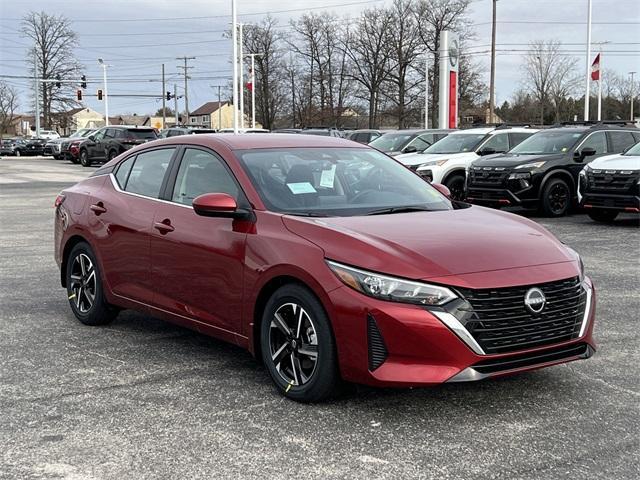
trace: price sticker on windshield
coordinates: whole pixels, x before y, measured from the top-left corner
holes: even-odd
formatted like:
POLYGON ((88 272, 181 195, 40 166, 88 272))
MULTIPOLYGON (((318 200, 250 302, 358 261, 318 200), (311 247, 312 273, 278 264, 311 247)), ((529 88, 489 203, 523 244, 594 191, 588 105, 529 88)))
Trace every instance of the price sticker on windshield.
POLYGON ((336 170, 336 166, 337 165, 333 164, 330 169, 322 171, 319 186, 327 188, 333 188, 334 186, 335 174, 336 170))
POLYGON ((304 194, 315 193, 317 192, 311 183, 307 182, 298 182, 296 183, 287 183, 287 186, 293 194, 297 195, 300 194, 304 194))

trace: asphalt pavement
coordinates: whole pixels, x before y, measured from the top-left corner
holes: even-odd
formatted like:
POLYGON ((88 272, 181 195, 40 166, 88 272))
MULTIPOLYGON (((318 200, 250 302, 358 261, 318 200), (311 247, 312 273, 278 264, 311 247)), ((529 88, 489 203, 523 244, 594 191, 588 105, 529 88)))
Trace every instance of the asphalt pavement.
POLYGON ((512 479, 638 479, 640 455, 640 229, 636 218, 623 217, 613 225, 598 225, 582 214, 559 219, 534 218, 581 254, 598 292, 596 338, 599 348, 594 358, 499 380, 407 390, 352 387, 339 399, 320 405, 300 405, 277 394, 265 370, 248 353, 236 347, 141 314, 125 311, 109 327, 85 327, 72 317, 53 257, 53 203, 57 192, 94 171, 51 158, 1 158, 0 164, 0 479, 149 479, 153 478, 278 479, 408 479, 489 478, 512 479))

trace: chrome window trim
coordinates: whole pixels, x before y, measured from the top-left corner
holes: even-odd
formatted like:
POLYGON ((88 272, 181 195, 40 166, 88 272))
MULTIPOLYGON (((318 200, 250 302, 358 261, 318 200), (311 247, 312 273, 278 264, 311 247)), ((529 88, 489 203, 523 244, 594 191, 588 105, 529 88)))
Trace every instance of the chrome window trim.
POLYGON ((429 311, 454 332, 462 341, 478 355, 486 355, 484 351, 468 331, 453 314, 442 311, 429 311))
POLYGON ((181 207, 193 210, 193 207, 186 205, 153 197, 146 196, 139 194, 122 190, 119 186, 115 177, 111 171, 110 173, 104 175, 109 175, 113 188, 118 192, 124 194, 153 201, 161 202, 162 203, 181 207))

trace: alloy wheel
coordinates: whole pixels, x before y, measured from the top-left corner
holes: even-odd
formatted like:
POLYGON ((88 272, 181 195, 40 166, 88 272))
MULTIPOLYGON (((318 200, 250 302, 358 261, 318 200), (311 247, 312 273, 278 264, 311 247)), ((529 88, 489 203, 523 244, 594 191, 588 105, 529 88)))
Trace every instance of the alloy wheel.
POLYGON ((70 299, 74 304, 77 310, 83 314, 89 312, 94 305, 96 293, 96 278, 94 266, 89 257, 83 253, 79 253, 74 259, 72 265, 70 275, 70 288, 71 294, 70 299))
POLYGON ((270 357, 277 372, 288 384, 295 386, 303 385, 310 381, 316 369, 318 353, 317 334, 315 326, 311 317, 301 305, 294 303, 285 303, 276 310, 271 321, 269 332, 270 357))
POLYGON ((464 196, 464 177, 456 177, 449 183, 448 187, 451 193, 450 198, 454 200, 458 200, 462 201, 464 196))
POLYGON ((555 183, 549 191, 548 195, 548 199, 551 209, 554 214, 560 214, 566 210, 569 199, 569 192, 565 185, 561 183, 555 183))

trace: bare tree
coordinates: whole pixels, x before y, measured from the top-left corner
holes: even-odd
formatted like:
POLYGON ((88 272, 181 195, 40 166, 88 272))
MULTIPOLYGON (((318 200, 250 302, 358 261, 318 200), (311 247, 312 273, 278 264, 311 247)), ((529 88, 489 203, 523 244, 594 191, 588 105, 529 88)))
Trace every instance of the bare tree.
POLYGON ((18 107, 18 93, 16 89, 8 84, 4 81, 0 80, 0 140, 3 134, 7 133, 10 127, 13 123, 16 117, 15 113, 18 107))
POLYGON ((552 99, 556 108, 556 121, 560 116, 560 101, 568 96, 575 87, 576 80, 574 72, 578 60, 565 58, 560 52, 562 44, 558 40, 538 41, 531 42, 522 67, 525 75, 524 84, 538 102, 540 107, 540 123, 544 125, 544 114, 545 102, 552 99))
MULTIPOLYGON (((79 79, 81 72, 81 67, 73 52, 78 43, 77 34, 72 30, 70 21, 63 16, 51 15, 45 12, 31 12, 22 19, 22 31, 23 35, 33 41, 33 47, 29 50, 26 61, 30 65, 31 73, 35 73, 34 61, 40 78, 68 80, 79 79)), ((51 128, 52 114, 62 112, 77 104, 74 98, 75 85, 68 83, 61 83, 60 88, 54 83, 42 83, 40 98, 42 115, 45 127, 51 128)))
POLYGON ((380 89, 382 85, 388 78, 391 53, 389 38, 389 33, 393 26, 393 18, 387 9, 370 9, 364 11, 358 21, 355 29, 349 36, 344 46, 346 52, 354 65, 353 79, 358 82, 368 103, 369 120, 368 122, 369 128, 375 128, 377 121, 380 89))

